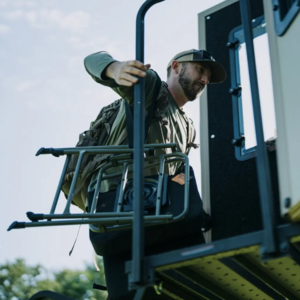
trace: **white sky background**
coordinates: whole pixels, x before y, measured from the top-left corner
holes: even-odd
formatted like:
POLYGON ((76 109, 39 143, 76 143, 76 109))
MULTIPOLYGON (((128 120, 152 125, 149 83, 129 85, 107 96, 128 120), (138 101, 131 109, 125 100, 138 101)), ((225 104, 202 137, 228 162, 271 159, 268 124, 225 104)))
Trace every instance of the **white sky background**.
MULTIPOLYGON (((1 169, 0 254, 0 263, 22 257, 30 264, 40 263, 50 269, 73 268, 84 268, 84 262, 92 263, 93 250, 88 237, 88 226, 82 226, 78 241, 72 256, 68 256, 79 226, 73 226, 50 228, 31 228, 9 231, 5 231, 14 220, 27 221, 26 212, 49 213, 63 164, 65 159, 51 156, 34 157, 39 147, 70 147, 76 144, 79 133, 88 128, 90 123, 97 115, 101 108, 119 97, 113 91, 94 82, 83 67, 83 60, 86 55, 102 50, 106 50, 119 60, 135 59, 135 20, 137 11, 144 1, 140 0, 91 0, 87 1, 71 0, 0 0, 0 81, 1 169)), ((166 80, 166 66, 172 56, 181 51, 198 47, 197 18, 198 13, 222 1, 218 0, 167 0, 152 7, 146 15, 146 30, 145 63, 151 63, 162 79, 166 80)), ((187 105, 185 109, 198 129, 199 123, 199 101, 187 105)), ((199 150, 191 152, 191 164, 199 170, 199 150)), ((199 171, 196 179, 200 182, 199 171)), ((61 205, 57 212, 62 212, 61 205)))

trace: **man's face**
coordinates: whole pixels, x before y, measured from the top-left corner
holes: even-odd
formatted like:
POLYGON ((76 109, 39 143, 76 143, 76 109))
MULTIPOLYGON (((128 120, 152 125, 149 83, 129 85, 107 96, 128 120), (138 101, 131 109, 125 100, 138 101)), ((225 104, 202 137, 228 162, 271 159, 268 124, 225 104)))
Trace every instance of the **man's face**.
POLYGON ((185 95, 189 101, 192 101, 199 97, 206 85, 209 81, 211 73, 207 66, 200 62, 190 62, 186 63, 182 63, 178 81, 185 95))

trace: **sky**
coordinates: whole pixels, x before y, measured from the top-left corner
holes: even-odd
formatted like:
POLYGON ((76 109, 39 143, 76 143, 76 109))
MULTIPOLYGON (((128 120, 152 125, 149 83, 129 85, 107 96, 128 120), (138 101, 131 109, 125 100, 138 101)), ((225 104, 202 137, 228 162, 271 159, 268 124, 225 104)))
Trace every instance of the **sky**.
MULTIPOLYGON (((77 142, 79 133, 87 129, 102 107, 119 98, 113 91, 94 82, 83 67, 83 60, 87 55, 104 49, 119 61, 135 59, 135 20, 138 9, 144 1, 140 0, 91 0, 87 1, 71 0, 0 0, 0 119, 2 142, 0 157, 0 179, 1 199, 0 222, 0 262, 13 261, 17 258, 25 258, 29 265, 41 264, 52 270, 65 268, 78 269, 93 261, 93 250, 88 237, 88 225, 81 226, 78 240, 71 258, 68 254, 76 237, 79 226, 70 226, 50 228, 29 228, 6 232, 8 226, 14 221, 27 221, 26 212, 49 213, 65 158, 56 158, 52 156, 34 156, 40 147, 73 147, 77 142)), ((145 21, 146 34, 145 53, 145 63, 150 63, 164 81, 166 79, 166 65, 176 53, 198 47, 197 14, 222 1, 218 0, 167 0, 156 5, 148 11, 145 21)), ((198 130, 199 124, 199 100, 185 106, 186 112, 193 120, 198 130)), ((194 169, 200 170, 200 150, 192 150, 191 159, 194 169)), ((66 200, 61 196, 57 212, 62 212, 66 200)), ((197 180, 200 185, 200 171, 197 171, 197 180)), ((79 212, 74 207, 72 212, 79 212)))

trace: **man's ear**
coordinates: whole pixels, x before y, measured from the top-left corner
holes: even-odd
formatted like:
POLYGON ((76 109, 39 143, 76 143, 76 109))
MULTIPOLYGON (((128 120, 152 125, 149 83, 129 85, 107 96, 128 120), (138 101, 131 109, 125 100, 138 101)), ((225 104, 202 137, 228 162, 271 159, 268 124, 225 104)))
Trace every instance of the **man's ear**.
POLYGON ((179 73, 180 63, 177 61, 173 61, 171 66, 177 76, 179 73))

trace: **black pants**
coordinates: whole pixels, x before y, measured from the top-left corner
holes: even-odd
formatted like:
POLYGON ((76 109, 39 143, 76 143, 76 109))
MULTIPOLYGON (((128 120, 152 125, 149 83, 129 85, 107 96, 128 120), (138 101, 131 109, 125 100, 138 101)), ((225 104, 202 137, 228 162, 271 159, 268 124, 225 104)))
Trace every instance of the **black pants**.
MULTIPOLYGON (((103 259, 105 271, 106 281, 109 296, 108 297, 109 300, 130 300, 134 299, 136 291, 128 291, 128 277, 125 271, 125 262, 131 259, 131 253, 126 253, 121 255, 115 256, 104 256, 103 259)), ((195 245, 200 244, 205 242, 203 235, 200 231, 199 233, 193 235, 177 241, 168 244, 161 247, 159 245, 155 248, 150 249, 146 249, 145 254, 148 255, 152 255, 156 254, 170 251, 195 245)), ((166 300, 171 298, 164 295, 157 295, 153 287, 148 287, 145 292, 143 300, 166 300)))

